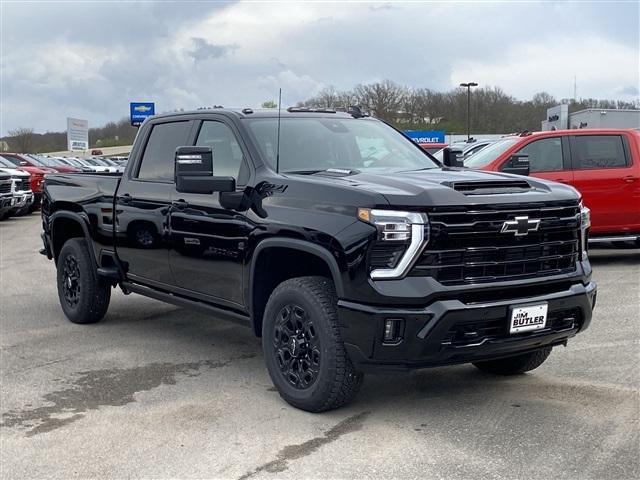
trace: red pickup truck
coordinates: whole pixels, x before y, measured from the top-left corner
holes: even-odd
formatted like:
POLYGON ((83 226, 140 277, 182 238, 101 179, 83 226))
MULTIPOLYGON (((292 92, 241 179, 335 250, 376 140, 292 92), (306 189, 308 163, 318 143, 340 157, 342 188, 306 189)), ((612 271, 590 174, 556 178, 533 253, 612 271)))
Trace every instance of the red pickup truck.
POLYGON ((640 129, 576 129, 539 132, 507 136, 481 150, 464 160, 464 166, 470 168, 519 174, 521 160, 528 156, 530 175, 571 185, 582 194, 584 204, 591 210, 590 242, 631 241, 640 247, 640 129))

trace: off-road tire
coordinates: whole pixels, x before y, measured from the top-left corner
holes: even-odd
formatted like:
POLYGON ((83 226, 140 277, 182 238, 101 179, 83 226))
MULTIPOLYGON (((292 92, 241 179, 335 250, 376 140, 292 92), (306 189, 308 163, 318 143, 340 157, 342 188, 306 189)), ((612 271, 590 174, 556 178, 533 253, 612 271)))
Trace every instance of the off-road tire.
POLYGON ((281 283, 272 293, 267 303, 263 319, 262 332, 262 342, 265 361, 272 381, 282 398, 292 406, 310 412, 320 412, 338 408, 350 402, 356 395, 363 381, 363 374, 355 369, 348 356, 341 338, 338 325, 337 298, 333 282, 325 277, 308 276, 289 279, 281 283), (277 335, 279 316, 290 305, 299 305, 304 311, 318 336, 319 342, 318 350, 320 354, 318 372, 312 384, 302 388, 292 385, 280 368, 278 354, 276 350, 277 335))
POLYGON ((109 305, 111 292, 111 285, 104 279, 98 276, 95 266, 90 256, 88 243, 85 239, 77 238, 72 238, 63 245, 57 261, 57 283, 59 300, 64 313, 71 322, 81 324, 95 323, 101 320, 106 313, 109 305), (77 285, 77 299, 76 303, 71 303, 65 290, 66 284, 71 277, 65 269, 68 261, 76 266, 73 277, 78 277, 70 282, 73 288, 77 285))
POLYGON ((513 375, 522 374, 538 367, 546 360, 552 351, 552 347, 545 347, 530 353, 494 360, 478 362, 472 363, 475 367, 484 372, 499 375, 513 375))

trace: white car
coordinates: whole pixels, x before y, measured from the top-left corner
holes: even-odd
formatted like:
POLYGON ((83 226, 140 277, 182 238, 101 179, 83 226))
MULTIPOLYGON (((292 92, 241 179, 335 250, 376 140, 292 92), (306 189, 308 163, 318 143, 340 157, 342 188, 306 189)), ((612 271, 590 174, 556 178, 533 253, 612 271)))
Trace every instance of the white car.
POLYGON ((0 156, 0 171, 5 173, 11 175, 11 192, 14 198, 13 207, 9 212, 5 213, 5 216, 22 215, 28 211, 34 200, 34 196, 30 186, 30 174, 26 172, 15 169, 13 164, 0 156))

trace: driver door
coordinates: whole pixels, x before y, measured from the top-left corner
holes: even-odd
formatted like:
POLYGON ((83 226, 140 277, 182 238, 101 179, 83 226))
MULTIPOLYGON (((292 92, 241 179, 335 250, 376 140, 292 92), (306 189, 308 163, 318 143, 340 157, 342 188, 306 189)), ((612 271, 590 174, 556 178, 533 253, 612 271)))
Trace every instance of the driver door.
MULTIPOLYGON (((248 236, 254 226, 244 213, 225 208, 221 204, 219 191, 211 194, 179 193, 176 189, 169 219, 171 248, 169 256, 171 269, 178 287, 205 298, 232 307, 244 306, 243 291, 243 265, 248 236)), ((243 190, 248 181, 249 171, 246 151, 232 125, 221 120, 202 120, 199 125, 195 145, 211 147, 213 155, 213 174, 217 176, 231 176, 235 178, 238 190, 243 190)))

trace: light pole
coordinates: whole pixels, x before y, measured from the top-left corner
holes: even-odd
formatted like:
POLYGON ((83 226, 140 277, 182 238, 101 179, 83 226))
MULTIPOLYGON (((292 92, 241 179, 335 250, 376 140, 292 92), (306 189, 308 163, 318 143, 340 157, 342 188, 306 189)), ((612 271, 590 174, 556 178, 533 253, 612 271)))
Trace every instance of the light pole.
POLYGON ((478 84, 474 82, 470 82, 466 83, 460 83, 460 87, 466 87, 467 89, 467 141, 471 140, 470 139, 470 91, 471 87, 475 87, 479 85, 478 84))

